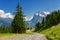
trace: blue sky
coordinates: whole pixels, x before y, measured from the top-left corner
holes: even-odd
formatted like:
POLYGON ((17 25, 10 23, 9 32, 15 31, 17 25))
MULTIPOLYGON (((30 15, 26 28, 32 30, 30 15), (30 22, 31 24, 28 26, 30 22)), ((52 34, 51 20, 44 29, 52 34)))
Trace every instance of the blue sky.
POLYGON ((18 4, 18 1, 19 1, 22 7, 23 11, 26 16, 33 16, 35 12, 40 11, 49 11, 49 12, 60 9, 60 0, 4 0, 0 0, 0 9, 5 11, 6 12, 11 12, 13 14, 15 12, 17 4, 18 4))

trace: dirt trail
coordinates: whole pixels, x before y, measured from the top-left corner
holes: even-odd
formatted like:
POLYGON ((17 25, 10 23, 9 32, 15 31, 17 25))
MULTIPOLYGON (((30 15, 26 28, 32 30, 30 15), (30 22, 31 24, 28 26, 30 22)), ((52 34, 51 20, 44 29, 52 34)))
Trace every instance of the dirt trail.
POLYGON ((44 35, 36 33, 33 33, 33 34, 21 36, 14 37, 12 38, 8 38, 0 39, 1 40, 47 40, 47 39, 44 35))

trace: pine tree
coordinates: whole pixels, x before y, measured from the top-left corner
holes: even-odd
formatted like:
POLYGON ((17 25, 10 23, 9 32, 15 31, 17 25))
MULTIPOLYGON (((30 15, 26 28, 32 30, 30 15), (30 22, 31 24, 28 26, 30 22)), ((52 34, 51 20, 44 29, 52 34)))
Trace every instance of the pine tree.
POLYGON ((35 31, 39 31, 41 29, 41 25, 39 21, 38 23, 36 23, 35 31))
POLYGON ((13 21, 12 22, 12 32, 15 33, 25 33, 26 29, 25 19, 23 14, 22 9, 19 3, 18 3, 17 7, 16 14, 13 21))
POLYGON ((44 18, 43 16, 42 25, 44 25, 44 18))
POLYGON ((41 25, 41 29, 39 30, 43 30, 44 26, 45 22, 44 24, 45 20, 44 22, 44 17, 43 17, 41 25))

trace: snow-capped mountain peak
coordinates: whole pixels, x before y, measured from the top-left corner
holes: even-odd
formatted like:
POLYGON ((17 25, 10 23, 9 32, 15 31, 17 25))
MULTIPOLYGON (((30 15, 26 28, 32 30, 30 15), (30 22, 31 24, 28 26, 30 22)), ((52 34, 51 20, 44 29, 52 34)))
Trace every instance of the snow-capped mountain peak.
POLYGON ((42 12, 39 11, 35 13, 33 17, 33 18, 27 23, 31 25, 32 26, 30 27, 35 27, 36 23, 38 22, 42 23, 43 18, 44 16, 44 21, 46 17, 49 13, 50 15, 50 12, 44 12, 46 11, 42 12), (30 23, 31 21, 31 24, 30 23))
POLYGON ((45 17, 49 14, 51 13, 49 12, 44 12, 46 11, 42 12, 39 11, 37 12, 33 15, 38 16, 45 17))

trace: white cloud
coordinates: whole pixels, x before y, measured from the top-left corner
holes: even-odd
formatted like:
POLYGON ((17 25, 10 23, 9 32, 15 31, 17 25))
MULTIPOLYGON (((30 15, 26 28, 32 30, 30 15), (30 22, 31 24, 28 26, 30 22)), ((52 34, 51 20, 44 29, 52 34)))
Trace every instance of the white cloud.
POLYGON ((4 10, 0 10, 0 17, 3 18, 9 18, 13 19, 14 17, 15 16, 10 13, 11 12, 5 13, 4 10))
MULTIPOLYGON (((13 19, 14 17, 15 16, 10 13, 11 12, 5 13, 4 10, 0 10, 0 18, 9 18, 13 19)), ((34 17, 32 16, 30 17, 25 17, 26 20, 24 21, 29 21, 34 17)))
POLYGON ((33 16, 29 17, 25 17, 26 21, 30 21, 33 17, 33 16))

